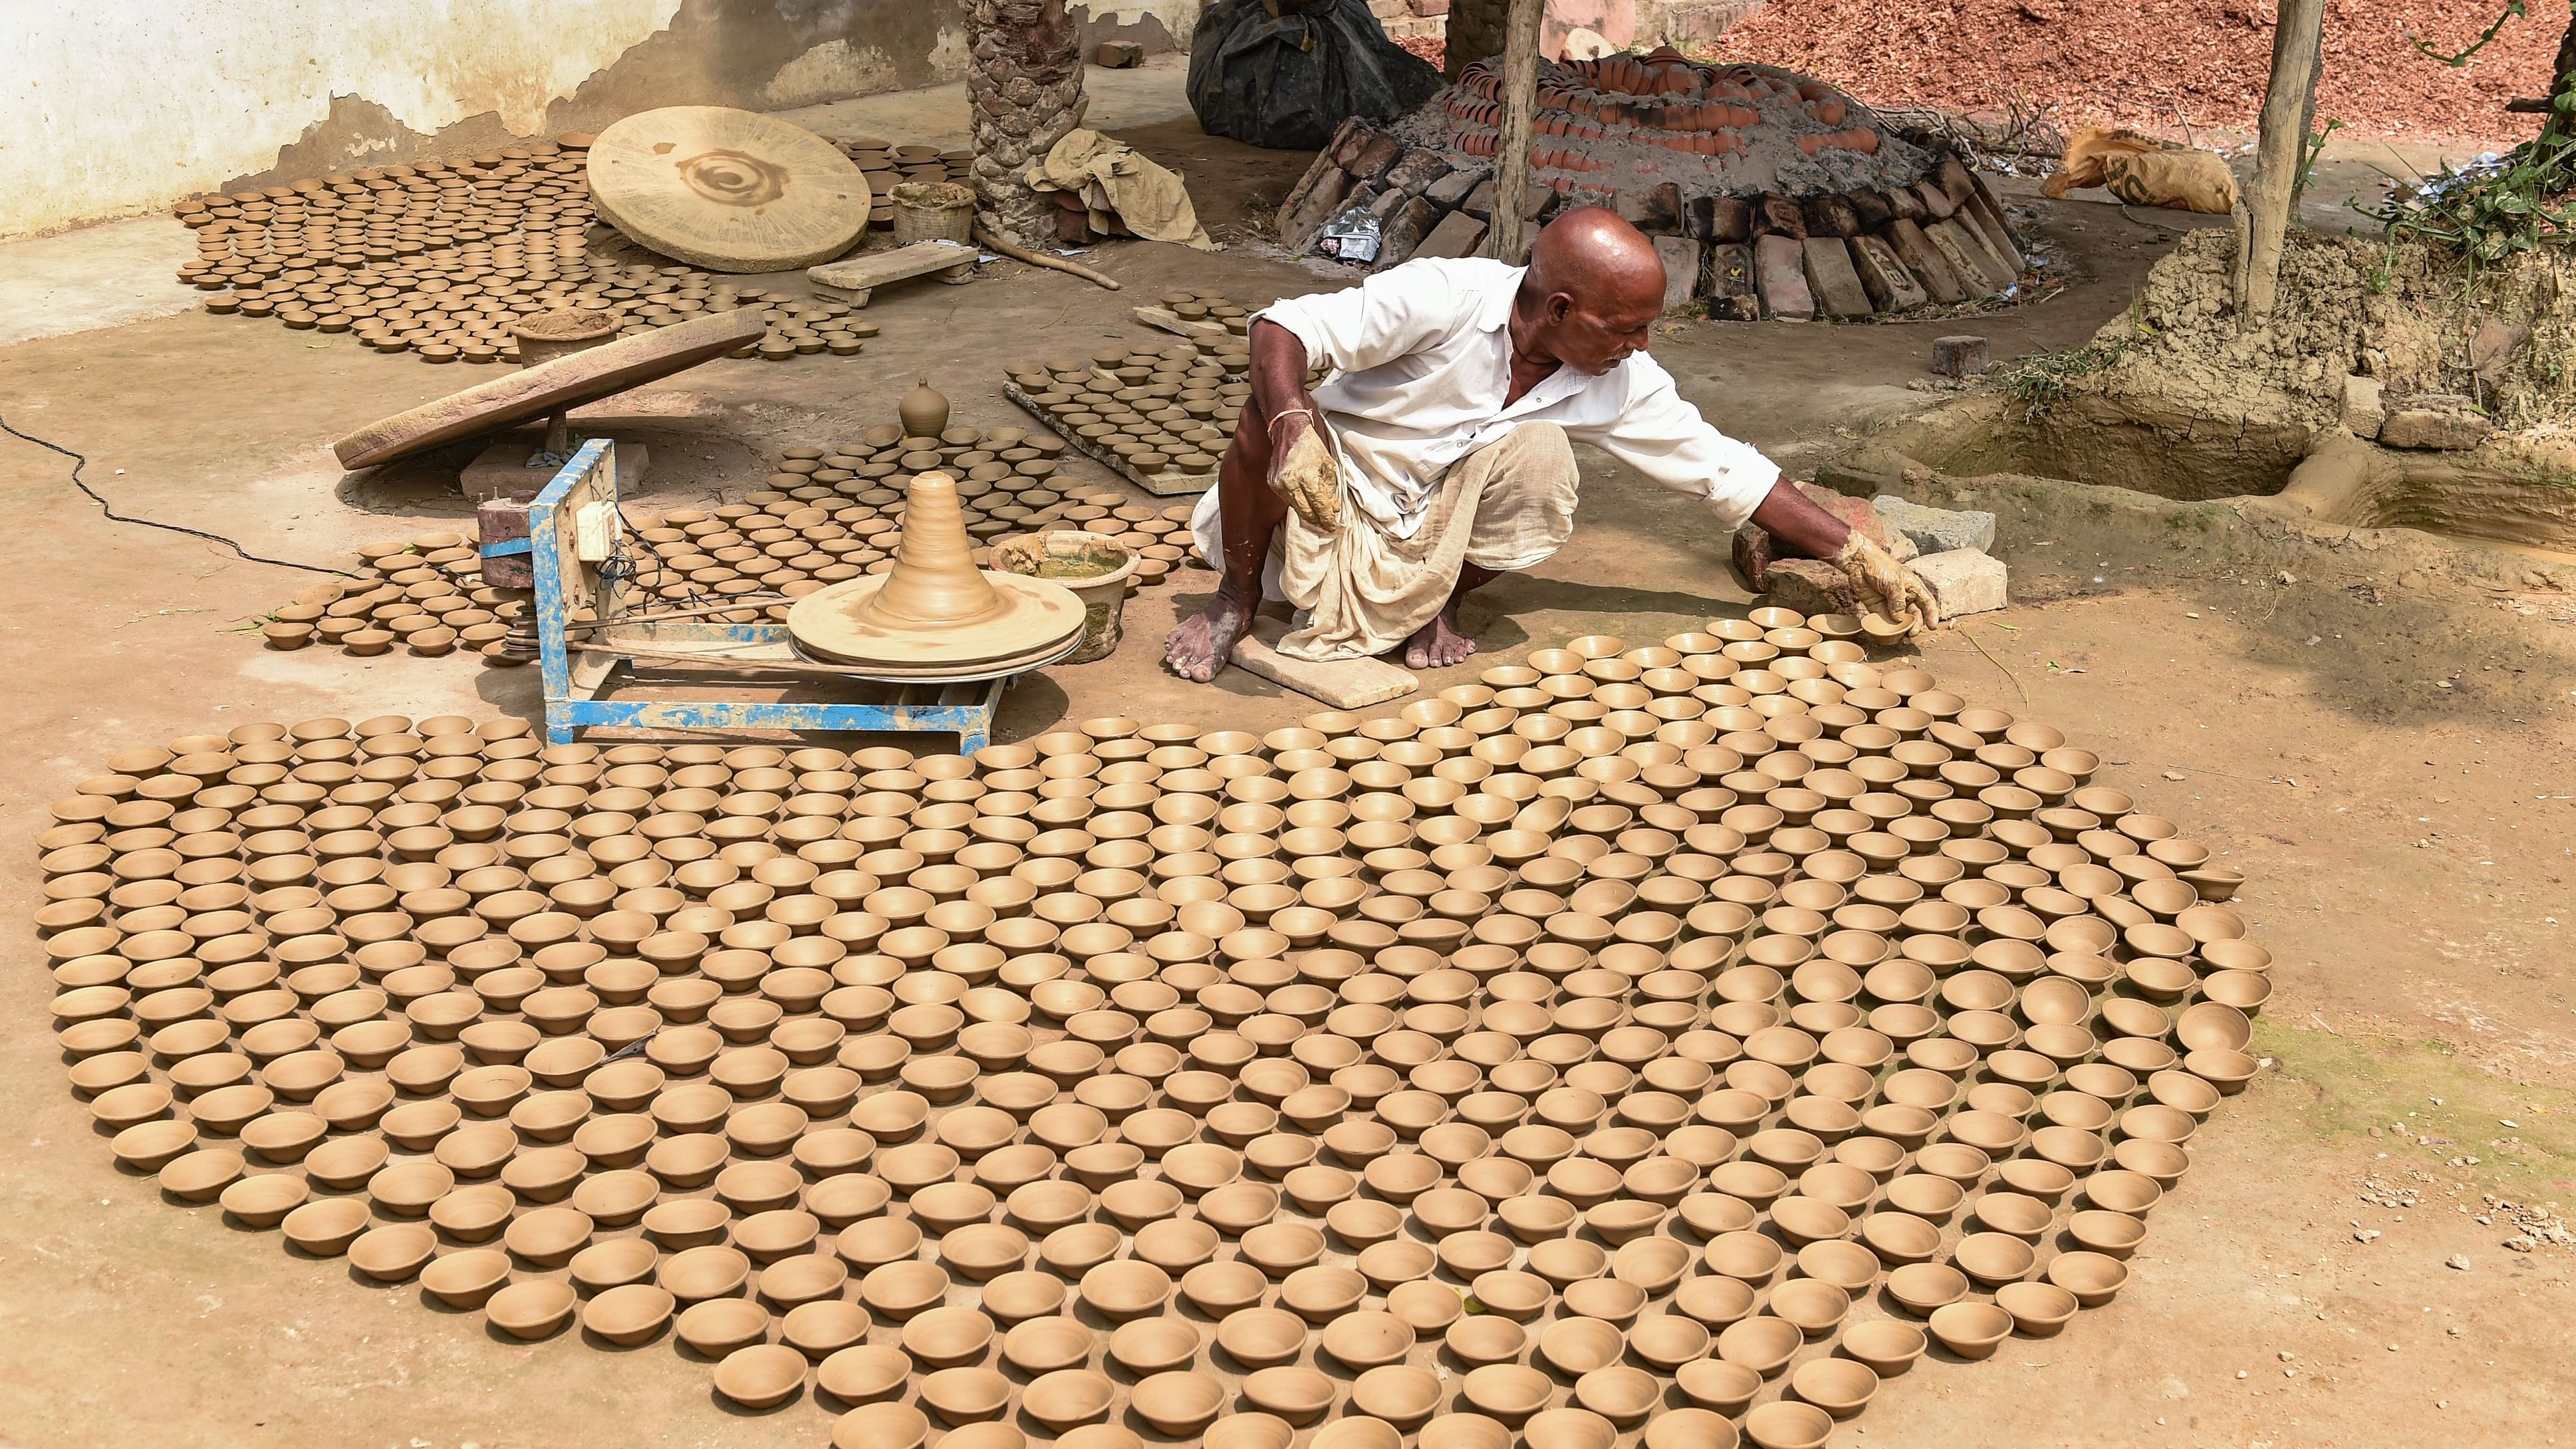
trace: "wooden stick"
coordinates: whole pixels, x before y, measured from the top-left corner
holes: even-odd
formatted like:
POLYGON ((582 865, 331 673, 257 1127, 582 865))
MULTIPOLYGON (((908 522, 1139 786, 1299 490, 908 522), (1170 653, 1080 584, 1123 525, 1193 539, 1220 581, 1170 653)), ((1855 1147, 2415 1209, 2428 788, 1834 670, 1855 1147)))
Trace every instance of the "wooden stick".
POLYGON ((1109 290, 1123 290, 1122 284, 1113 278, 1068 260, 1035 253, 1000 238, 980 224, 973 228, 974 237, 981 244, 1007 257, 1035 266, 1062 271, 1093 282, 1109 290))
POLYGON ((1511 0, 1506 20, 1501 112, 1494 176, 1495 190, 1491 215, 1493 255, 1510 266, 1526 263, 1530 243, 1530 223, 1526 216, 1541 26, 1545 0, 1511 0))

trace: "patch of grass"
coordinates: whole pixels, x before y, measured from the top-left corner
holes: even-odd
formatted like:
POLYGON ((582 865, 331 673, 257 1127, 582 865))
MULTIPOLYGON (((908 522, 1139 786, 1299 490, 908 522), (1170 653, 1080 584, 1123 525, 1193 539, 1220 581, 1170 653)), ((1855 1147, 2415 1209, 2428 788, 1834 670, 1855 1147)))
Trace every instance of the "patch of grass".
POLYGON ((2024 422, 2037 422, 2068 397, 2070 382, 2105 370, 2124 358, 2133 340, 2126 333, 2107 342, 2097 342, 2057 352, 2028 354, 1990 372, 1995 385, 2022 407, 2024 422))
POLYGON ((2369 1141, 2396 1167, 2470 1174, 2485 1186, 2511 1198, 2562 1199, 2576 1176, 2576 1092, 2518 1085, 2463 1064, 2450 1050, 2436 1043, 2361 1040, 2264 1016, 2256 1020, 2251 1050, 2278 1062, 2283 1079, 2312 1094, 2313 1109, 2298 1121, 2307 1130, 2369 1141))

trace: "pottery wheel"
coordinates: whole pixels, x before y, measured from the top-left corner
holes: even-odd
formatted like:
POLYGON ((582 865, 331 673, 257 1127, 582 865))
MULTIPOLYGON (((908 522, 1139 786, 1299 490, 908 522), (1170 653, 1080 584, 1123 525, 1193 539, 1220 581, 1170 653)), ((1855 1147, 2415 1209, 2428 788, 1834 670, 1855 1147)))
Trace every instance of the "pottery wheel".
POLYGON ((1003 612, 968 623, 913 623, 883 615, 873 607, 892 575, 873 575, 826 587, 797 601, 789 611, 788 628, 800 648, 816 657, 880 670, 892 678, 944 678, 968 672, 997 672, 1017 663, 1043 664, 1083 628, 1084 607, 1071 591, 1051 581, 988 571, 982 576, 1004 603, 1003 612))
POLYGON ((683 261, 725 272, 762 273, 798 269, 833 259, 848 249, 868 225, 872 195, 864 172, 829 142, 794 125, 754 113, 722 107, 692 106, 660 109, 628 117, 601 133, 587 154, 590 190, 600 215, 637 243, 683 261))
POLYGON ((738 311, 711 315, 615 341, 538 366, 510 373, 369 425, 336 442, 333 450, 344 467, 354 469, 392 461, 453 441, 488 433, 600 399, 713 359, 760 339, 767 326, 758 312, 738 311))

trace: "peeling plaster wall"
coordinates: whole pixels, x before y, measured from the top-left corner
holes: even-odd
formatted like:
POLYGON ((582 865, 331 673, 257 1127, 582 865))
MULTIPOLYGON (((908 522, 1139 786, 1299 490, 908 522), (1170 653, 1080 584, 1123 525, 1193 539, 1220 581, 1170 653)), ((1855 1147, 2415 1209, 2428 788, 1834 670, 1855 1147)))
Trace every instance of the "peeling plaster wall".
POLYGON ((1140 44, 1148 54, 1174 50, 1188 52, 1198 19, 1209 0, 1138 0, 1134 3, 1120 3, 1116 0, 1069 0, 1068 6, 1081 28, 1081 42, 1086 62, 1097 45, 1107 40, 1140 44))
POLYGON ((767 109, 961 79, 966 65, 965 0, 81 0, 74 5, 0 0, 0 47, 16 80, 0 97, 0 240, 163 207, 183 197, 601 127, 624 115, 662 105, 715 104, 767 109))

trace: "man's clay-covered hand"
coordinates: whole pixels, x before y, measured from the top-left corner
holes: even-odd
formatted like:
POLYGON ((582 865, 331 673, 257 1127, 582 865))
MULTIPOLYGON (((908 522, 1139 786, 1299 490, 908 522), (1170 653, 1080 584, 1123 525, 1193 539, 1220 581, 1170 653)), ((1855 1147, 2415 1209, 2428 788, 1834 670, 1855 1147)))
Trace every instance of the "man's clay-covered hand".
POLYGON ((1905 628, 1909 635, 1940 627, 1937 608, 1927 588, 1907 567, 1855 529, 1830 561, 1851 581, 1861 607, 1905 628))
POLYGON ((1272 420, 1275 431, 1270 487, 1310 526, 1327 533, 1339 531, 1341 484, 1337 465, 1319 427, 1303 411, 1284 411, 1272 420))

